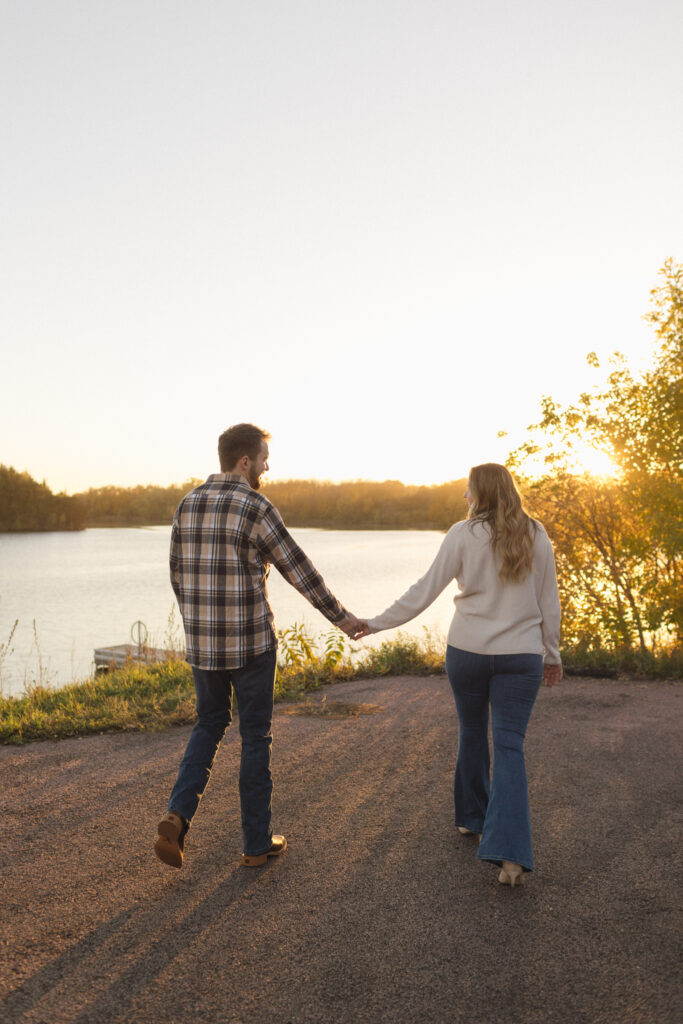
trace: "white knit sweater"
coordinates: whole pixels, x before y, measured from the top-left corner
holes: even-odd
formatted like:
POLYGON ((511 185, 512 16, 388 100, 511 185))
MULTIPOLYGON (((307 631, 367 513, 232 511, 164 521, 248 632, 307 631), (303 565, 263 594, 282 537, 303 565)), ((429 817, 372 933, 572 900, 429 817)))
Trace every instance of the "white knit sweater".
POLYGON ((489 526, 478 522, 462 521, 450 528, 428 572, 381 614, 367 621, 373 632, 400 626, 419 614, 430 605, 452 580, 456 580, 459 590, 454 596, 455 612, 448 634, 448 644, 466 651, 483 654, 543 653, 548 664, 559 664, 560 607, 552 546, 543 527, 538 522, 535 529, 532 572, 521 582, 502 584, 497 576, 501 560, 492 552, 489 526))

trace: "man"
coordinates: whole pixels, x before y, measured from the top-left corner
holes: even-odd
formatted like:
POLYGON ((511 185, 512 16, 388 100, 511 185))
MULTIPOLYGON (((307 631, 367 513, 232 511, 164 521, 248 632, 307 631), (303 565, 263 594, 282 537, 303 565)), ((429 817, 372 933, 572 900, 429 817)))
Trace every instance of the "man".
POLYGON ((311 562, 289 534, 276 508, 259 491, 261 475, 268 470, 268 433, 251 424, 237 424, 219 437, 218 448, 221 471, 182 499, 173 518, 170 553, 171 582, 179 604, 186 634, 186 659, 192 667, 197 701, 197 720, 190 737, 164 818, 159 822, 155 853, 164 863, 180 868, 183 862, 184 839, 207 784, 218 747, 231 720, 233 688, 237 698, 242 745, 239 784, 243 838, 242 864, 253 868, 286 851, 286 838, 271 832, 271 726, 277 641, 265 585, 270 563, 329 620, 353 637, 362 625, 334 597, 311 562))

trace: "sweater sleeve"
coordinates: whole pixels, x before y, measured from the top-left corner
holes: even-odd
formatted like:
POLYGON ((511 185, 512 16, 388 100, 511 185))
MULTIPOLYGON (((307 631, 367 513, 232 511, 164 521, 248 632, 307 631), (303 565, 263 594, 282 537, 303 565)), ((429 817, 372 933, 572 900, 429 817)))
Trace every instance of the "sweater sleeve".
POLYGON ((545 661, 549 664, 561 664, 561 658, 559 648, 561 614, 554 556, 552 545, 546 534, 545 541, 545 562, 538 597, 539 606, 542 616, 542 638, 545 651, 545 661))
POLYGON ((395 602, 379 615, 367 621, 372 631, 377 632, 402 625, 417 616, 430 605, 460 571, 461 559, 454 526, 446 536, 432 564, 425 575, 414 584, 395 602))

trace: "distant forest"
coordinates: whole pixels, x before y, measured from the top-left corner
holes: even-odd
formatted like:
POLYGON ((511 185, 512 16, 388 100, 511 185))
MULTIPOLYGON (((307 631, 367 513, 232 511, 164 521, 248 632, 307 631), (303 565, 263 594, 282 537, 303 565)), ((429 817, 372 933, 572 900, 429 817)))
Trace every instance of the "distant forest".
POLYGON ((126 488, 113 486, 107 486, 76 494, 74 498, 82 508, 87 526, 92 527, 140 526, 151 525, 170 525, 176 507, 181 498, 200 483, 200 480, 190 480, 180 484, 173 484, 167 487, 149 485, 126 488))
POLYGON ((409 486, 397 481, 372 482, 358 481, 337 484, 312 480, 294 480, 269 483, 262 490, 278 509, 289 526, 353 529, 448 529, 454 522, 466 518, 467 504, 464 498, 466 479, 438 485, 424 486, 409 486))
POLYGON ((86 526, 83 506, 75 498, 62 493, 54 495, 45 483, 39 483, 26 472, 19 472, 12 468, 0 464, 0 532, 81 530, 86 526))
MULTIPOLYGON (((463 480, 432 486, 408 486, 396 481, 375 482, 359 481, 337 484, 312 480, 294 480, 269 483, 262 491, 278 508, 288 526, 348 529, 446 529, 466 515, 467 507, 463 495, 467 483, 463 480)), ((0 465, 0 531, 38 531, 82 529, 88 527, 142 526, 170 524, 176 507, 182 496, 202 481, 194 480, 168 486, 102 487, 70 496, 52 493, 45 483, 39 484, 27 474, 0 465)))

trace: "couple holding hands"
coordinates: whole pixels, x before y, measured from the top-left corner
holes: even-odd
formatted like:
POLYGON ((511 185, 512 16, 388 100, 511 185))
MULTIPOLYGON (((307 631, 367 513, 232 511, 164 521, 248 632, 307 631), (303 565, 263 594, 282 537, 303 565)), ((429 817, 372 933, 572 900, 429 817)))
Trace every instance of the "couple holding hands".
POLYGON ((478 858, 500 865, 499 882, 515 887, 534 868, 523 739, 540 685, 552 686, 563 678, 559 650, 560 607, 552 547, 543 527, 527 515, 512 477, 505 467, 490 463, 472 468, 467 485, 468 518, 451 527, 427 573, 380 615, 363 621, 350 614, 329 591, 319 573, 287 530, 277 510, 259 491, 261 475, 268 469, 268 433, 250 424, 237 424, 220 435, 218 449, 221 470, 182 499, 173 518, 169 571, 184 623, 187 659, 193 670, 198 713, 154 847, 159 860, 174 867, 182 867, 185 837, 207 784, 218 747, 231 720, 233 688, 237 699, 241 739, 240 790, 244 866, 255 867, 286 851, 286 839, 271 830, 271 728, 277 640, 265 587, 270 563, 329 620, 355 639, 406 623, 426 609, 454 578, 458 584, 447 642, 446 670, 454 695, 460 728, 454 784, 455 824, 461 833, 479 837, 478 858), (488 731, 490 706, 494 757, 491 773, 488 731))

